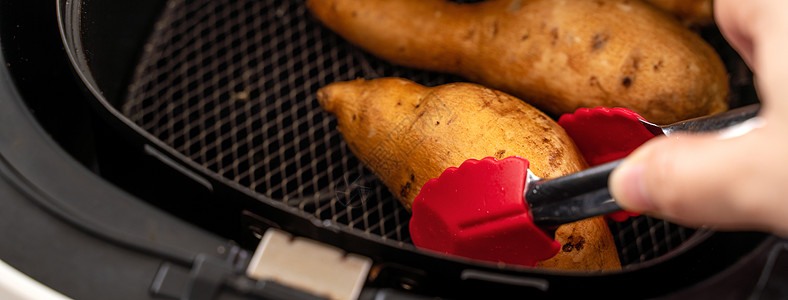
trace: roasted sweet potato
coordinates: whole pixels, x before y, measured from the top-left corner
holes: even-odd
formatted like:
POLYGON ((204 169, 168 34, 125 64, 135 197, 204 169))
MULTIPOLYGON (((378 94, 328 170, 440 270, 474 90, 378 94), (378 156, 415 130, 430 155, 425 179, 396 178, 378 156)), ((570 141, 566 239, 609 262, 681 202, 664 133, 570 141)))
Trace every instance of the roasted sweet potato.
MULTIPOLYGON (((577 148, 561 127, 545 114, 522 101, 507 94, 470 83, 457 83, 428 88, 404 79, 385 78, 368 81, 360 80, 334 83, 320 89, 317 95, 320 105, 337 117, 339 130, 353 152, 389 189, 408 208, 426 181, 438 177, 446 168, 460 166, 465 160, 474 158, 520 156, 530 160, 530 169, 539 177, 550 178, 578 171, 588 167, 577 148)), ((595 270, 620 268, 614 242, 604 220, 597 218, 561 226, 556 233, 557 240, 565 247, 556 257, 541 263, 545 267, 576 270, 595 270)))
POLYGON ((458 4, 444 0, 307 0, 308 9, 328 27, 349 41, 384 59, 400 65, 460 75, 470 80, 513 95, 554 116, 575 111, 579 107, 620 106, 634 110, 652 122, 666 123, 727 110, 728 77, 725 68, 716 52, 696 34, 685 28, 673 17, 645 2, 621 0, 569 0, 563 1, 541 0, 495 0, 469 4, 458 4))

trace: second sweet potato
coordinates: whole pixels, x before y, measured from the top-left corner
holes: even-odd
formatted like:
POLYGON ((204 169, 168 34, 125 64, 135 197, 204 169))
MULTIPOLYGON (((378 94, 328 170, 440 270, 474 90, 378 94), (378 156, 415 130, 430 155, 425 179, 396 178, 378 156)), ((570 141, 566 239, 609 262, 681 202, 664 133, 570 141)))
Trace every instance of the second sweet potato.
POLYGON ((614 0, 571 0, 563 1, 541 0, 497 0, 468 4, 458 4, 444 0, 307 0, 309 10, 328 27, 349 41, 384 59, 400 65, 461 75, 471 80, 513 95, 555 116, 572 112, 580 107, 621 106, 634 110, 652 122, 668 123, 727 110, 728 77, 725 68, 716 52, 696 34, 683 27, 676 19, 653 6, 640 1, 614 0))

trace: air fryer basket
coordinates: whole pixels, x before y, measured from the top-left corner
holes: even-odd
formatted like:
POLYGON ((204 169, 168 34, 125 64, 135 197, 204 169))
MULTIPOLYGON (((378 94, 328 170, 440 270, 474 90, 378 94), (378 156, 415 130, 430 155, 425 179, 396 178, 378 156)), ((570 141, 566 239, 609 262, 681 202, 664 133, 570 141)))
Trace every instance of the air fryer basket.
MULTIPOLYGON (((134 122, 192 160, 251 190, 313 214, 316 218, 332 220, 377 238, 409 242, 408 226, 409 214, 379 180, 356 159, 337 130, 335 119, 321 109, 315 97, 317 88, 336 81, 392 76, 407 78, 428 86, 463 80, 451 76, 402 68, 377 59, 348 43, 319 24, 299 1, 251 0, 227 1, 193 1, 171 0, 159 21, 141 59, 122 110, 134 122)), ((622 223, 610 222, 624 266, 649 260, 667 253, 692 236, 694 230, 649 217, 641 217, 622 223)))
MULTIPOLYGON (((458 77, 400 67, 381 60, 350 44, 324 27, 310 15, 302 0, 168 0, 145 45, 123 100, 114 104, 123 116, 188 160, 230 181, 245 192, 272 199, 308 214, 316 221, 329 220, 374 241, 409 245, 408 223, 410 215, 385 187, 350 151, 336 127, 336 119, 321 109, 315 97, 316 89, 333 82, 359 78, 404 77, 428 86, 464 80, 458 77)), ((709 231, 691 229, 646 216, 640 216, 624 222, 609 222, 625 270, 644 263, 648 264, 695 239, 704 239, 709 231)), ((732 107, 754 101, 752 97, 739 97, 740 90, 749 90, 751 78, 746 68, 715 31, 710 40, 726 58, 732 77, 732 107)))

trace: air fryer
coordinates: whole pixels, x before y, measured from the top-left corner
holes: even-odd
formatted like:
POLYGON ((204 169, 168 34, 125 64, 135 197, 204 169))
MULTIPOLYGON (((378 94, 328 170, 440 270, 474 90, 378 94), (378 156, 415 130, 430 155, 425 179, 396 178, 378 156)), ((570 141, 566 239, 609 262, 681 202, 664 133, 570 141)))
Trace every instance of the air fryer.
MULTIPOLYGON (((51 217, 112 246, 149 256, 150 267, 138 275, 149 279, 150 287, 134 295, 156 298, 196 298, 215 296, 310 297, 315 295, 281 283, 255 280, 244 275, 244 269, 265 233, 274 229, 370 259, 372 266, 365 279, 362 297, 429 297, 464 298, 521 296, 646 298, 688 295, 723 281, 733 268, 752 277, 739 280, 741 294, 754 292, 760 270, 741 266, 764 259, 756 254, 776 247, 777 239, 762 233, 716 231, 712 228, 688 228, 644 215, 621 222, 609 221, 623 267, 620 271, 589 273, 557 271, 481 262, 420 250, 411 243, 408 230, 409 213, 347 148, 332 116, 321 109, 315 97, 316 89, 335 81, 396 75, 429 86, 465 80, 449 75, 405 68, 387 63, 343 40, 310 16, 302 1, 270 0, 139 1, 131 3, 98 0, 60 1, 48 13, 31 18, 40 8, 5 2, 3 16, 15 7, 18 15, 5 17, 3 43, 10 79, 4 81, 30 109, 18 109, 21 114, 32 113, 31 133, 38 122, 62 148, 57 156, 77 163, 68 166, 91 180, 74 175, 45 181, 54 175, 38 166, 25 173, 9 156, 14 139, 3 139, 7 178, 38 178, 11 181, 17 186, 34 186, 25 194, 51 217), (53 201, 35 186, 53 182, 81 187, 80 204, 67 200, 53 201), (128 214, 153 214, 140 223, 100 195, 119 195, 130 206, 128 214), (20 38, 19 25, 36 27, 40 36, 20 38), (161 231, 140 226, 168 228, 167 234, 145 238, 143 234, 161 231), (57 80, 52 91, 42 87, 57 80), (25 56, 36 60, 25 67, 25 56), (72 203, 68 208, 56 203, 72 203)), ((720 52, 731 75, 731 102, 734 107, 756 102, 751 73, 714 28, 699 32, 720 52)), ((17 127, 24 122, 8 117, 2 126, 17 127)), ((25 166, 43 160, 22 157, 25 166)))

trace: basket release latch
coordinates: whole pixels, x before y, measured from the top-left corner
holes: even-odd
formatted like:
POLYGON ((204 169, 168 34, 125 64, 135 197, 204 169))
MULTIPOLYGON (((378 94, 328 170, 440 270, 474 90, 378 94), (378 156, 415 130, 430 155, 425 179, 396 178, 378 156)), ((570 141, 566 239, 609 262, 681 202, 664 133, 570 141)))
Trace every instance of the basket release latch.
POLYGON ((268 229, 264 235, 252 258, 246 271, 247 276, 257 280, 267 280, 331 299, 358 299, 367 277, 373 261, 370 258, 355 254, 350 254, 338 248, 331 246, 306 238, 294 237, 283 231, 275 229, 268 229))

